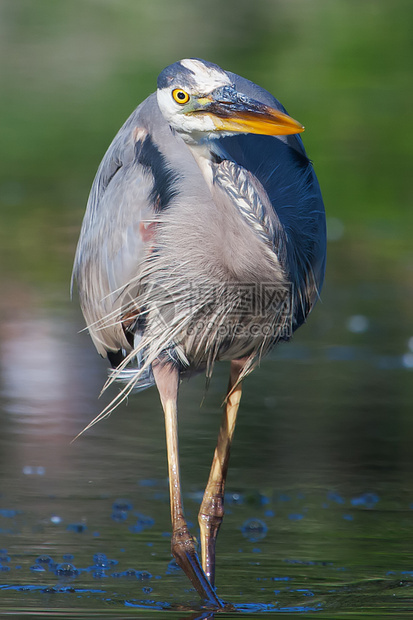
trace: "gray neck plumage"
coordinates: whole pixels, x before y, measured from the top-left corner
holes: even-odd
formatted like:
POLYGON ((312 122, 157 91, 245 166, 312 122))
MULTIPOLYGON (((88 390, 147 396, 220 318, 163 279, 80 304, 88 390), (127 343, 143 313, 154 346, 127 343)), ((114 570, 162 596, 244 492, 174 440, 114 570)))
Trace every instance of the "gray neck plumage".
POLYGON ((269 200, 266 192, 261 184, 252 173, 231 160, 222 158, 218 142, 215 140, 205 141, 192 145, 188 145, 210 189, 218 189, 227 195, 244 220, 266 246, 273 256, 278 249, 280 235, 284 235, 284 230, 269 200))

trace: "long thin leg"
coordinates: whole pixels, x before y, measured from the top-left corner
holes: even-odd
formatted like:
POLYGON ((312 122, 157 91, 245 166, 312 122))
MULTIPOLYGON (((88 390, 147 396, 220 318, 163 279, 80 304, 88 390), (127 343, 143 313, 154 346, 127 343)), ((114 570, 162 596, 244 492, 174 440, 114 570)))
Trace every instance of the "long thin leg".
POLYGON ((184 515, 180 479, 178 445, 177 404, 179 372, 172 364, 164 364, 160 363, 153 367, 154 376, 161 400, 165 417, 166 436, 169 478, 172 531, 173 529, 171 547, 173 556, 178 564, 189 578, 201 597, 210 603, 218 607, 223 607, 223 603, 219 599, 201 567, 193 539, 189 531, 184 515))
POLYGON ((223 414, 217 443, 207 484, 198 517, 200 529, 202 556, 202 565, 205 573, 212 587, 215 583, 215 548, 217 535, 224 516, 224 490, 228 467, 231 446, 242 390, 241 383, 236 385, 245 360, 237 360, 231 362, 228 396, 223 414))

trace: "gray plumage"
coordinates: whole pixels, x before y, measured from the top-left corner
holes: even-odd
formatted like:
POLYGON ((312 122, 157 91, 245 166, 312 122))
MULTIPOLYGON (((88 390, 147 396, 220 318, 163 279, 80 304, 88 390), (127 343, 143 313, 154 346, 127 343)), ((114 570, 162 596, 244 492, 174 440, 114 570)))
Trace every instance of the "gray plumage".
MULTIPOLYGON (((311 164, 297 135, 276 136, 223 132, 219 134, 179 131, 159 108, 159 92, 147 98, 132 114, 117 134, 101 163, 92 187, 77 249, 73 274, 77 282, 81 304, 89 332, 99 353, 109 357, 114 367, 111 378, 126 381, 127 385, 114 404, 133 388, 143 389, 154 383, 151 368, 154 361, 166 356, 179 366, 181 373, 203 370, 210 376, 215 361, 248 357, 243 373, 247 374, 264 354, 281 339, 287 339, 305 319, 319 296, 325 267, 325 219, 320 190, 311 164), (278 304, 265 307, 268 290, 277 296, 278 304)), ((264 90, 245 79, 217 68, 228 82, 220 90, 237 91, 233 107, 252 100, 285 113, 280 103, 264 90)), ((198 77, 189 60, 176 63, 161 74, 157 85, 165 90, 176 82, 181 87, 196 85, 198 77)), ((211 63, 204 63, 206 75, 220 81, 211 63)))
POLYGON ((106 415, 133 389, 144 389, 156 383, 164 412, 172 525, 171 552, 210 610, 227 607, 215 592, 215 544, 224 513, 224 493, 230 450, 242 390, 241 381, 276 342, 288 339, 304 321, 318 298, 324 274, 326 241, 324 208, 317 180, 298 134, 304 127, 286 114, 280 103, 264 90, 246 80, 200 59, 185 59, 166 68, 159 76, 157 93, 149 96, 131 115, 112 142, 100 166, 91 191, 77 249, 73 275, 77 281, 81 305, 89 331, 98 351, 109 358, 113 369, 106 385, 118 379, 124 386, 112 402, 87 428, 106 415), (185 519, 179 469, 178 432, 178 389, 180 376, 205 370, 209 380, 216 360, 231 360, 229 386, 212 466, 198 516, 202 565, 185 519))

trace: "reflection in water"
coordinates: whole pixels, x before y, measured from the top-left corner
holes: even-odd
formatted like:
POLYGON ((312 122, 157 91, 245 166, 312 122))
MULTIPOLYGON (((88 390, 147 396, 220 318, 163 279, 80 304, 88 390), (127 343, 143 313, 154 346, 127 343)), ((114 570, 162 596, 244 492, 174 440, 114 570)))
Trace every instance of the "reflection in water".
MULTIPOLYGON (((312 612, 357 607, 402 609, 408 604, 405 594, 413 576, 408 549, 412 541, 413 498, 412 473, 411 370, 401 362, 409 347, 405 335, 398 349, 377 347, 375 329, 381 314, 342 311, 343 338, 334 337, 334 325, 326 319, 335 308, 334 297, 324 302, 301 338, 275 351, 247 381, 233 452, 226 501, 226 516, 218 548, 218 593, 240 613, 312 612)), ((5 606, 48 606, 51 594, 55 606, 67 609, 69 595, 82 610, 90 599, 98 609, 109 599, 117 609, 138 609, 146 613, 198 609, 198 617, 212 617, 171 560, 169 511, 163 422, 159 399, 154 389, 131 397, 129 402, 70 446, 70 441, 104 404, 96 400, 106 375, 106 364, 100 363, 80 325, 76 309, 63 299, 48 310, 33 308, 31 319, 25 318, 23 308, 14 307, 13 317, 2 321, 0 347, 2 378, 0 421, 1 432, 0 479, 0 597, 5 606)), ((227 380, 227 365, 219 364, 201 409, 204 387, 202 376, 182 385, 180 404, 180 432, 186 513, 196 536, 197 513, 219 423, 219 409, 227 380)))
MULTIPOLYGON (((301 338, 276 350, 246 382, 243 406, 236 434, 226 500, 226 517, 218 548, 218 593, 240 613, 314 612, 352 607, 355 601, 370 608, 404 609, 406 588, 413 576, 408 549, 412 541, 413 493, 410 484, 412 469, 411 370, 402 363, 407 337, 397 351, 384 355, 376 343, 375 327, 381 315, 342 312, 343 338, 334 337, 334 327, 326 319, 335 300, 326 300, 301 338)), ((95 399, 106 376, 106 365, 95 355, 86 333, 79 334, 78 314, 64 300, 47 311, 33 308, 31 319, 3 320, 1 332, 2 406, 0 412, 1 439, 0 476, 0 596, 5 606, 25 605, 46 606, 53 593, 53 604, 66 609, 70 595, 82 609, 91 598, 98 608, 110 599, 117 609, 140 609, 146 613, 167 610, 199 610, 197 617, 212 617, 171 560, 168 494, 162 413, 155 389, 139 394, 71 446, 70 441, 104 404, 95 399)), ((219 364, 201 409, 204 386, 202 376, 182 385, 180 404, 180 432, 186 512, 195 536, 198 509, 219 423, 219 409, 227 378, 227 365, 219 364)), ((15 307, 13 317, 24 316, 22 308, 15 307)))
MULTIPOLYGON (((326 347, 313 339, 324 323, 321 310, 307 339, 279 349, 248 381, 235 442, 226 505, 227 512, 218 549, 218 591, 239 613, 314 612, 363 606, 401 610, 408 604, 405 594, 413 576, 408 549, 412 541, 413 493, 409 482, 412 470, 410 405, 411 373, 399 363, 395 368, 379 371, 370 328, 357 335, 368 340, 357 345, 330 344, 330 334, 326 333, 326 347)), ((56 308, 26 321, 3 321, 1 360, 2 365, 0 543, 0 596, 5 606, 47 606, 53 594, 53 605, 65 609, 74 599, 81 610, 91 599, 96 608, 110 600, 116 609, 138 609, 149 612, 198 610, 196 618, 212 618, 211 612, 203 610, 196 594, 170 559, 170 529, 163 426, 160 406, 154 390, 133 397, 110 418, 71 446, 69 442, 101 405, 94 399, 105 377, 105 367, 89 346, 87 335, 78 333, 77 318, 56 308)), ((201 410, 202 377, 182 386, 181 405, 182 470, 187 514, 196 535, 197 512, 219 422, 219 406, 226 383, 227 367, 220 364, 201 410)))
MULTIPOLYGON (((47 432, 54 419, 61 430, 62 425, 70 421, 70 414, 75 412, 80 403, 84 403, 84 397, 94 386, 89 384, 95 373, 90 371, 85 378, 83 353, 73 347, 73 337, 76 333, 76 327, 70 322, 50 316, 40 316, 30 320, 4 321, 1 326, 1 347, 0 360, 3 384, 2 395, 5 400, 4 409, 28 424, 31 416, 35 431, 47 432), (41 422, 44 417, 47 428, 41 428, 41 422)), ((94 357, 90 356, 90 362, 97 362, 94 357)))
POLYGON ((79 418, 89 415, 85 397, 88 392, 97 391, 97 385, 93 386, 94 372, 82 373, 83 364, 78 357, 80 352, 71 345, 69 334, 76 334, 76 326, 62 319, 42 316, 26 320, 5 321, 1 326, 1 341, 0 358, 2 377, 2 388, 1 393, 3 404, 5 432, 18 435, 11 455, 12 463, 4 463, 16 473, 21 472, 27 476, 53 476, 53 472, 62 471, 73 465, 68 448, 69 441, 73 438, 80 424, 79 418))
MULTIPOLYGON (((36 435, 46 437, 51 435, 73 433, 75 429, 74 421, 72 413, 80 406, 87 389, 87 385, 82 386, 82 375, 77 370, 77 362, 69 353, 77 354, 64 341, 62 334, 69 334, 73 329, 73 325, 51 318, 41 318, 28 321, 5 322, 2 326, 3 338, 0 358, 2 367, 4 408, 12 417, 10 423, 31 436, 36 435)), ((30 464, 30 454, 26 453, 26 458, 30 464)))

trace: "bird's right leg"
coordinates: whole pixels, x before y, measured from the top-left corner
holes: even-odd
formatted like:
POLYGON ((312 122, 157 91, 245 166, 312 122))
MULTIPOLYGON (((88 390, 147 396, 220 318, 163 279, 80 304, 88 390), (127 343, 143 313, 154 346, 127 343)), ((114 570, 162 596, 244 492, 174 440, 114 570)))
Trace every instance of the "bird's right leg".
POLYGON ((217 536, 224 516, 224 493, 232 440, 242 391, 242 387, 239 378, 245 363, 245 359, 231 361, 230 378, 227 397, 218 438, 209 477, 198 516, 200 529, 203 568, 213 588, 215 584, 215 549, 217 536))
POLYGON ((211 604, 217 607, 223 607, 223 604, 217 596, 214 589, 208 580, 201 566, 195 547, 194 541, 189 531, 184 515, 180 478, 178 444, 177 404, 179 377, 179 371, 173 364, 160 362, 153 365, 154 378, 160 395, 165 418, 166 437, 169 478, 172 529, 172 540, 171 545, 172 553, 177 563, 186 574, 201 597, 211 604))

